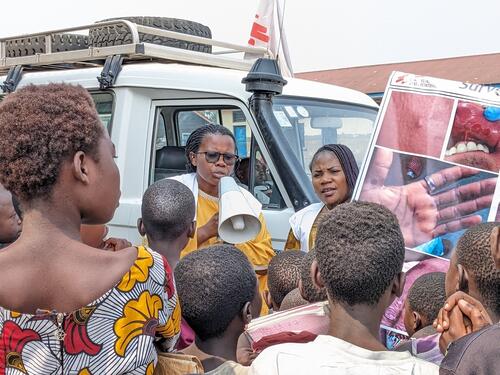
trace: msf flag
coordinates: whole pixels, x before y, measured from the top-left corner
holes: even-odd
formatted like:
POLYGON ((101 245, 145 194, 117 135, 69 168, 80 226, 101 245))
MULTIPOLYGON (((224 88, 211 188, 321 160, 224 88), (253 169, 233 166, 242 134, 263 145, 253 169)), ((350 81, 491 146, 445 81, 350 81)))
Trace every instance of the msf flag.
MULTIPOLYGON (((280 7, 279 0, 260 0, 259 6, 253 23, 248 44, 251 46, 267 48, 278 61, 283 76, 288 77, 293 77, 293 71, 286 38, 283 28, 283 9, 280 7)), ((244 58, 256 58, 251 54, 247 53, 244 58)))

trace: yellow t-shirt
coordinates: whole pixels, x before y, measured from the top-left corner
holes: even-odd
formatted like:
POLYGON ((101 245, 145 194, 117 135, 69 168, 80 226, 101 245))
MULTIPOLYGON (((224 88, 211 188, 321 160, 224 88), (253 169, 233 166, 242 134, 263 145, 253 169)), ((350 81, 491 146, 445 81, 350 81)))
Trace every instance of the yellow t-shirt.
MULTIPOLYGON (((261 225, 261 230, 254 240, 241 244, 234 245, 244 253, 255 268, 260 269, 267 267, 270 261, 275 254, 272 246, 271 237, 267 229, 264 217, 261 213, 259 218, 261 225)), ((201 191, 198 195, 196 224, 198 228, 204 226, 214 214, 218 213, 218 198, 212 197, 201 191)), ((197 244, 197 232, 181 252, 180 256, 181 258, 194 251, 215 244, 222 243, 221 239, 217 237, 213 237, 201 244, 197 244)), ((267 272, 264 276, 259 272, 257 276, 259 283, 259 291, 262 293, 267 287, 267 272)), ((263 303, 262 313, 267 312, 267 306, 263 303)))

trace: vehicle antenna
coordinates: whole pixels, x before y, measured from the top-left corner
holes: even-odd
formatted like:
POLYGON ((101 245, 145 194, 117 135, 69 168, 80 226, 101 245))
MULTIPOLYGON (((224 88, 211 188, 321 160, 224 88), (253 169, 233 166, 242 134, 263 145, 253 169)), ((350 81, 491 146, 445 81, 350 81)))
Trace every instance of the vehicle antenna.
POLYGON ((281 46, 282 38, 282 34, 284 22, 286 6, 286 0, 283 1, 283 7, 284 8, 280 9, 280 0, 276 0, 276 4, 278 16, 279 28, 279 40, 276 52, 277 54, 276 59, 279 63, 279 51, 281 46))

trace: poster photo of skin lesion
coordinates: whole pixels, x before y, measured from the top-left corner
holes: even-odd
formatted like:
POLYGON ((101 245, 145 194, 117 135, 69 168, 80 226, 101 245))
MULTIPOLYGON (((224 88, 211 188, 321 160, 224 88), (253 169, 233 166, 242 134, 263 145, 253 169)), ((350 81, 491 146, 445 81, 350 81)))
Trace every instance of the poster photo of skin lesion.
POLYGON ((467 84, 402 73, 394 72, 389 82, 377 121, 375 134, 355 192, 355 199, 376 202, 388 207, 398 217, 407 249, 407 261, 422 260, 430 256, 449 259, 459 238, 467 228, 479 223, 496 219, 499 189, 497 183, 500 164, 500 97, 490 91, 482 92, 463 89, 467 84))

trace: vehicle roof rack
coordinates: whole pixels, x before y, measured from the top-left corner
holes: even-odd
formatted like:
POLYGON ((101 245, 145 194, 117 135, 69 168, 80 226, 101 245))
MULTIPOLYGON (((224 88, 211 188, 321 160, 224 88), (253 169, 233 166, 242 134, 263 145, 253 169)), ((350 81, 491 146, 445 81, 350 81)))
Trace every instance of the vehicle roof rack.
POLYGON ((92 66, 103 66, 108 57, 121 54, 124 63, 151 61, 169 63, 183 63, 226 68, 248 71, 257 57, 273 57, 268 49, 234 44, 216 40, 137 24, 127 20, 114 20, 80 26, 4 38, 0 38, 0 74, 6 74, 10 68, 20 65, 24 67, 24 71, 80 68, 92 66), (128 28, 132 38, 131 43, 104 47, 95 47, 91 45, 74 50, 59 52, 53 52, 52 40, 56 36, 63 34, 74 35, 74 32, 89 30, 93 28, 120 25, 128 28), (139 33, 213 46, 213 53, 207 53, 143 42, 140 41, 139 33), (35 40, 39 41, 43 39, 44 47, 44 53, 34 53, 18 57, 7 57, 8 47, 20 41, 26 41, 35 40), (227 56, 231 54, 244 54, 251 54, 252 59, 246 59, 239 57, 227 56))

